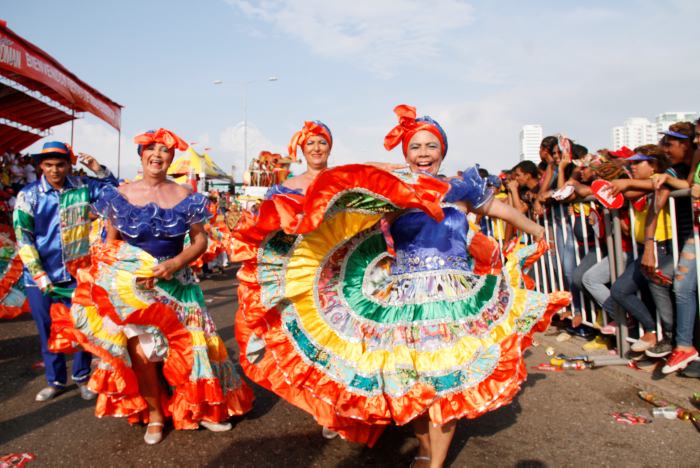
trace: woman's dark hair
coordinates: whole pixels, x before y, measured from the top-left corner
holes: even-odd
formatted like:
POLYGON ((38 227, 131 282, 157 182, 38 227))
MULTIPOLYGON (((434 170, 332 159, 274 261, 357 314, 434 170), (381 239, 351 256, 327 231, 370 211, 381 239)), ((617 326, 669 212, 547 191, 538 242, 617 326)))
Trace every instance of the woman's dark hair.
POLYGON ((583 158, 587 153, 588 155, 588 150, 585 146, 574 143, 572 143, 572 159, 578 159, 583 158))
POLYGON ((544 171, 546 170, 548 165, 546 161, 540 161, 540 162, 537 166, 538 170, 540 171, 544 171))
POLYGON ((490 175, 488 171, 489 170, 487 170, 483 168, 479 168, 478 171, 479 175, 483 178, 485 178, 489 176, 490 175))
POLYGON ((540 148, 547 150, 551 155, 554 151, 554 147, 558 146, 558 140, 556 136, 546 136, 541 142, 540 148))
POLYGON ((539 174, 537 166, 534 162, 528 160, 524 160, 519 163, 511 169, 514 171, 518 169, 522 172, 529 175, 537 180, 539 178, 539 174))

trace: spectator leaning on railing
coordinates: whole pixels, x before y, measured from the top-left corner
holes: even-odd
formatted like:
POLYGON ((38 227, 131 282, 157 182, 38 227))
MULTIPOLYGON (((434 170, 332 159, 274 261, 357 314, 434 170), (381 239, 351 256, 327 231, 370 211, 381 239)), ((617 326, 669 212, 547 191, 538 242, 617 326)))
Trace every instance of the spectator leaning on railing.
MULTIPOLYGON (((697 277, 695 243, 691 235, 693 220, 689 197, 677 198, 676 209, 677 241, 680 253, 679 260, 674 272, 673 287, 676 306, 675 337, 675 348, 669 340, 647 351, 648 356, 661 357, 671 354, 661 372, 668 374, 683 369, 691 362, 698 358, 698 353, 692 344, 695 319, 697 312, 697 277)), ((697 172, 698 163, 696 127, 699 123, 681 122, 671 126, 662 139, 662 146, 666 156, 683 169, 674 176, 668 174, 658 178, 655 182, 654 187, 660 200, 667 199, 671 189, 685 189, 693 185, 696 194, 700 191, 695 184, 700 182, 697 172), (688 166, 688 172, 682 172, 688 166)))
POLYGON ((653 194, 653 179, 666 171, 673 173, 673 168, 668 168, 669 160, 658 145, 645 145, 635 149, 635 154, 626 160, 631 163, 632 179, 618 180, 612 181, 613 186, 631 200, 634 212, 634 226, 633 233, 639 254, 637 260, 628 266, 611 288, 611 293, 614 300, 641 323, 645 333, 630 348, 636 352, 643 352, 657 345, 656 323, 646 304, 636 296, 637 291, 648 287, 664 330, 671 330, 673 323, 672 303, 670 297, 670 285, 662 279, 672 274, 672 223, 668 208, 662 200, 653 194), (654 268, 654 260, 658 255, 659 269, 654 268), (645 267, 650 258, 652 262, 652 271, 645 267))
MULTIPOLYGON (((564 314, 564 318, 571 317, 571 323, 573 327, 581 326, 582 318, 580 292, 584 291, 582 280, 584 273, 597 263, 597 258, 594 246, 594 233, 589 220, 591 213, 590 203, 575 203, 567 208, 574 214, 572 232, 576 242, 575 248, 580 248, 587 242, 588 252, 581 259, 578 265, 573 271, 571 285, 571 290, 573 297, 573 316, 564 314), (580 214, 583 208, 583 220, 580 214)), ((596 176, 593 166, 600 157, 589 154, 574 160, 560 171, 558 189, 552 197, 563 203, 568 203, 578 198, 584 198, 592 194, 590 185, 596 176)))

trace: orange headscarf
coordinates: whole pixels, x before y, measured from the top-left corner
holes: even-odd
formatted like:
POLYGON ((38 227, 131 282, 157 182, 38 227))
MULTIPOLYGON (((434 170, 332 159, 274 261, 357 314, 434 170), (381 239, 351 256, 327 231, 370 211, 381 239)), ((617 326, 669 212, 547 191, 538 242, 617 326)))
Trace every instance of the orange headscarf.
POLYGON ((444 156, 447 151, 447 138, 445 132, 438 123, 428 116, 426 116, 416 119, 416 108, 405 104, 395 106, 394 111, 399 119, 399 124, 394 127, 385 137, 384 142, 384 147, 388 150, 394 149, 401 142, 404 155, 406 155, 408 144, 415 133, 422 130, 428 131, 435 135, 441 142, 442 155, 444 156))
POLYGON ((288 148, 289 155, 293 161, 297 161, 297 146, 303 146, 308 139, 313 136, 321 136, 325 138, 330 147, 332 147, 332 136, 329 128, 323 123, 319 121, 305 121, 303 128, 293 135, 288 148))
POLYGON ((160 143, 166 146, 169 150, 173 151, 176 149, 183 151, 187 149, 189 145, 182 139, 174 133, 169 130, 160 127, 158 130, 145 132, 134 137, 134 143, 139 145, 137 151, 140 156, 142 153, 143 147, 155 143, 160 143))

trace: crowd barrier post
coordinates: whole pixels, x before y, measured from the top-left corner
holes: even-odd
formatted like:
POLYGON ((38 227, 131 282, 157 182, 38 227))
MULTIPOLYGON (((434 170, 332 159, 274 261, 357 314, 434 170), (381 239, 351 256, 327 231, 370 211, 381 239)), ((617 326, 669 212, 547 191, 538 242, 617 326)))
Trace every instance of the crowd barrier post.
MULTIPOLYGON (((611 260, 611 267, 614 261, 615 268, 611 268, 611 285, 620 277, 625 270, 626 266, 622 248, 622 236, 620 218, 618 209, 610 210, 610 215, 612 222, 612 244, 613 249, 608 251, 608 255, 611 260)), ((629 351, 630 345, 628 338, 629 334, 627 325, 626 312, 616 303, 615 310, 618 332, 616 336, 618 356, 623 359, 629 351)), ((632 220, 630 224, 632 227, 632 220)))

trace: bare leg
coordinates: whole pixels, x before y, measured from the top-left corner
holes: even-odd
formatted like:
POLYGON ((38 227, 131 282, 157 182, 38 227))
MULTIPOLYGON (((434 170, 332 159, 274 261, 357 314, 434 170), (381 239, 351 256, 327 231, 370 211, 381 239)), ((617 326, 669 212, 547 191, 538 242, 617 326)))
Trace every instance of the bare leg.
MULTIPOLYGON (((420 445, 417 457, 425 457, 430 460, 431 456, 431 450, 429 426, 429 419, 427 415, 423 415, 413 421, 413 426, 415 433, 420 445)), ((421 458, 416 458, 414 465, 417 468, 429 466, 430 462, 421 458)))
MULTIPOLYGON (((160 404, 160 397, 162 390, 162 385, 158 373, 156 363, 150 361, 142 350, 137 337, 133 337, 128 340, 128 349, 137 378, 140 392, 148 406, 149 416, 149 422, 154 422, 163 423, 164 417, 160 404)), ((151 426, 146 431, 156 433, 162 431, 162 426, 151 426)))
POLYGON ((456 428, 456 420, 454 420, 442 425, 429 424, 429 428, 431 455, 430 468, 441 468, 446 457, 456 428))

